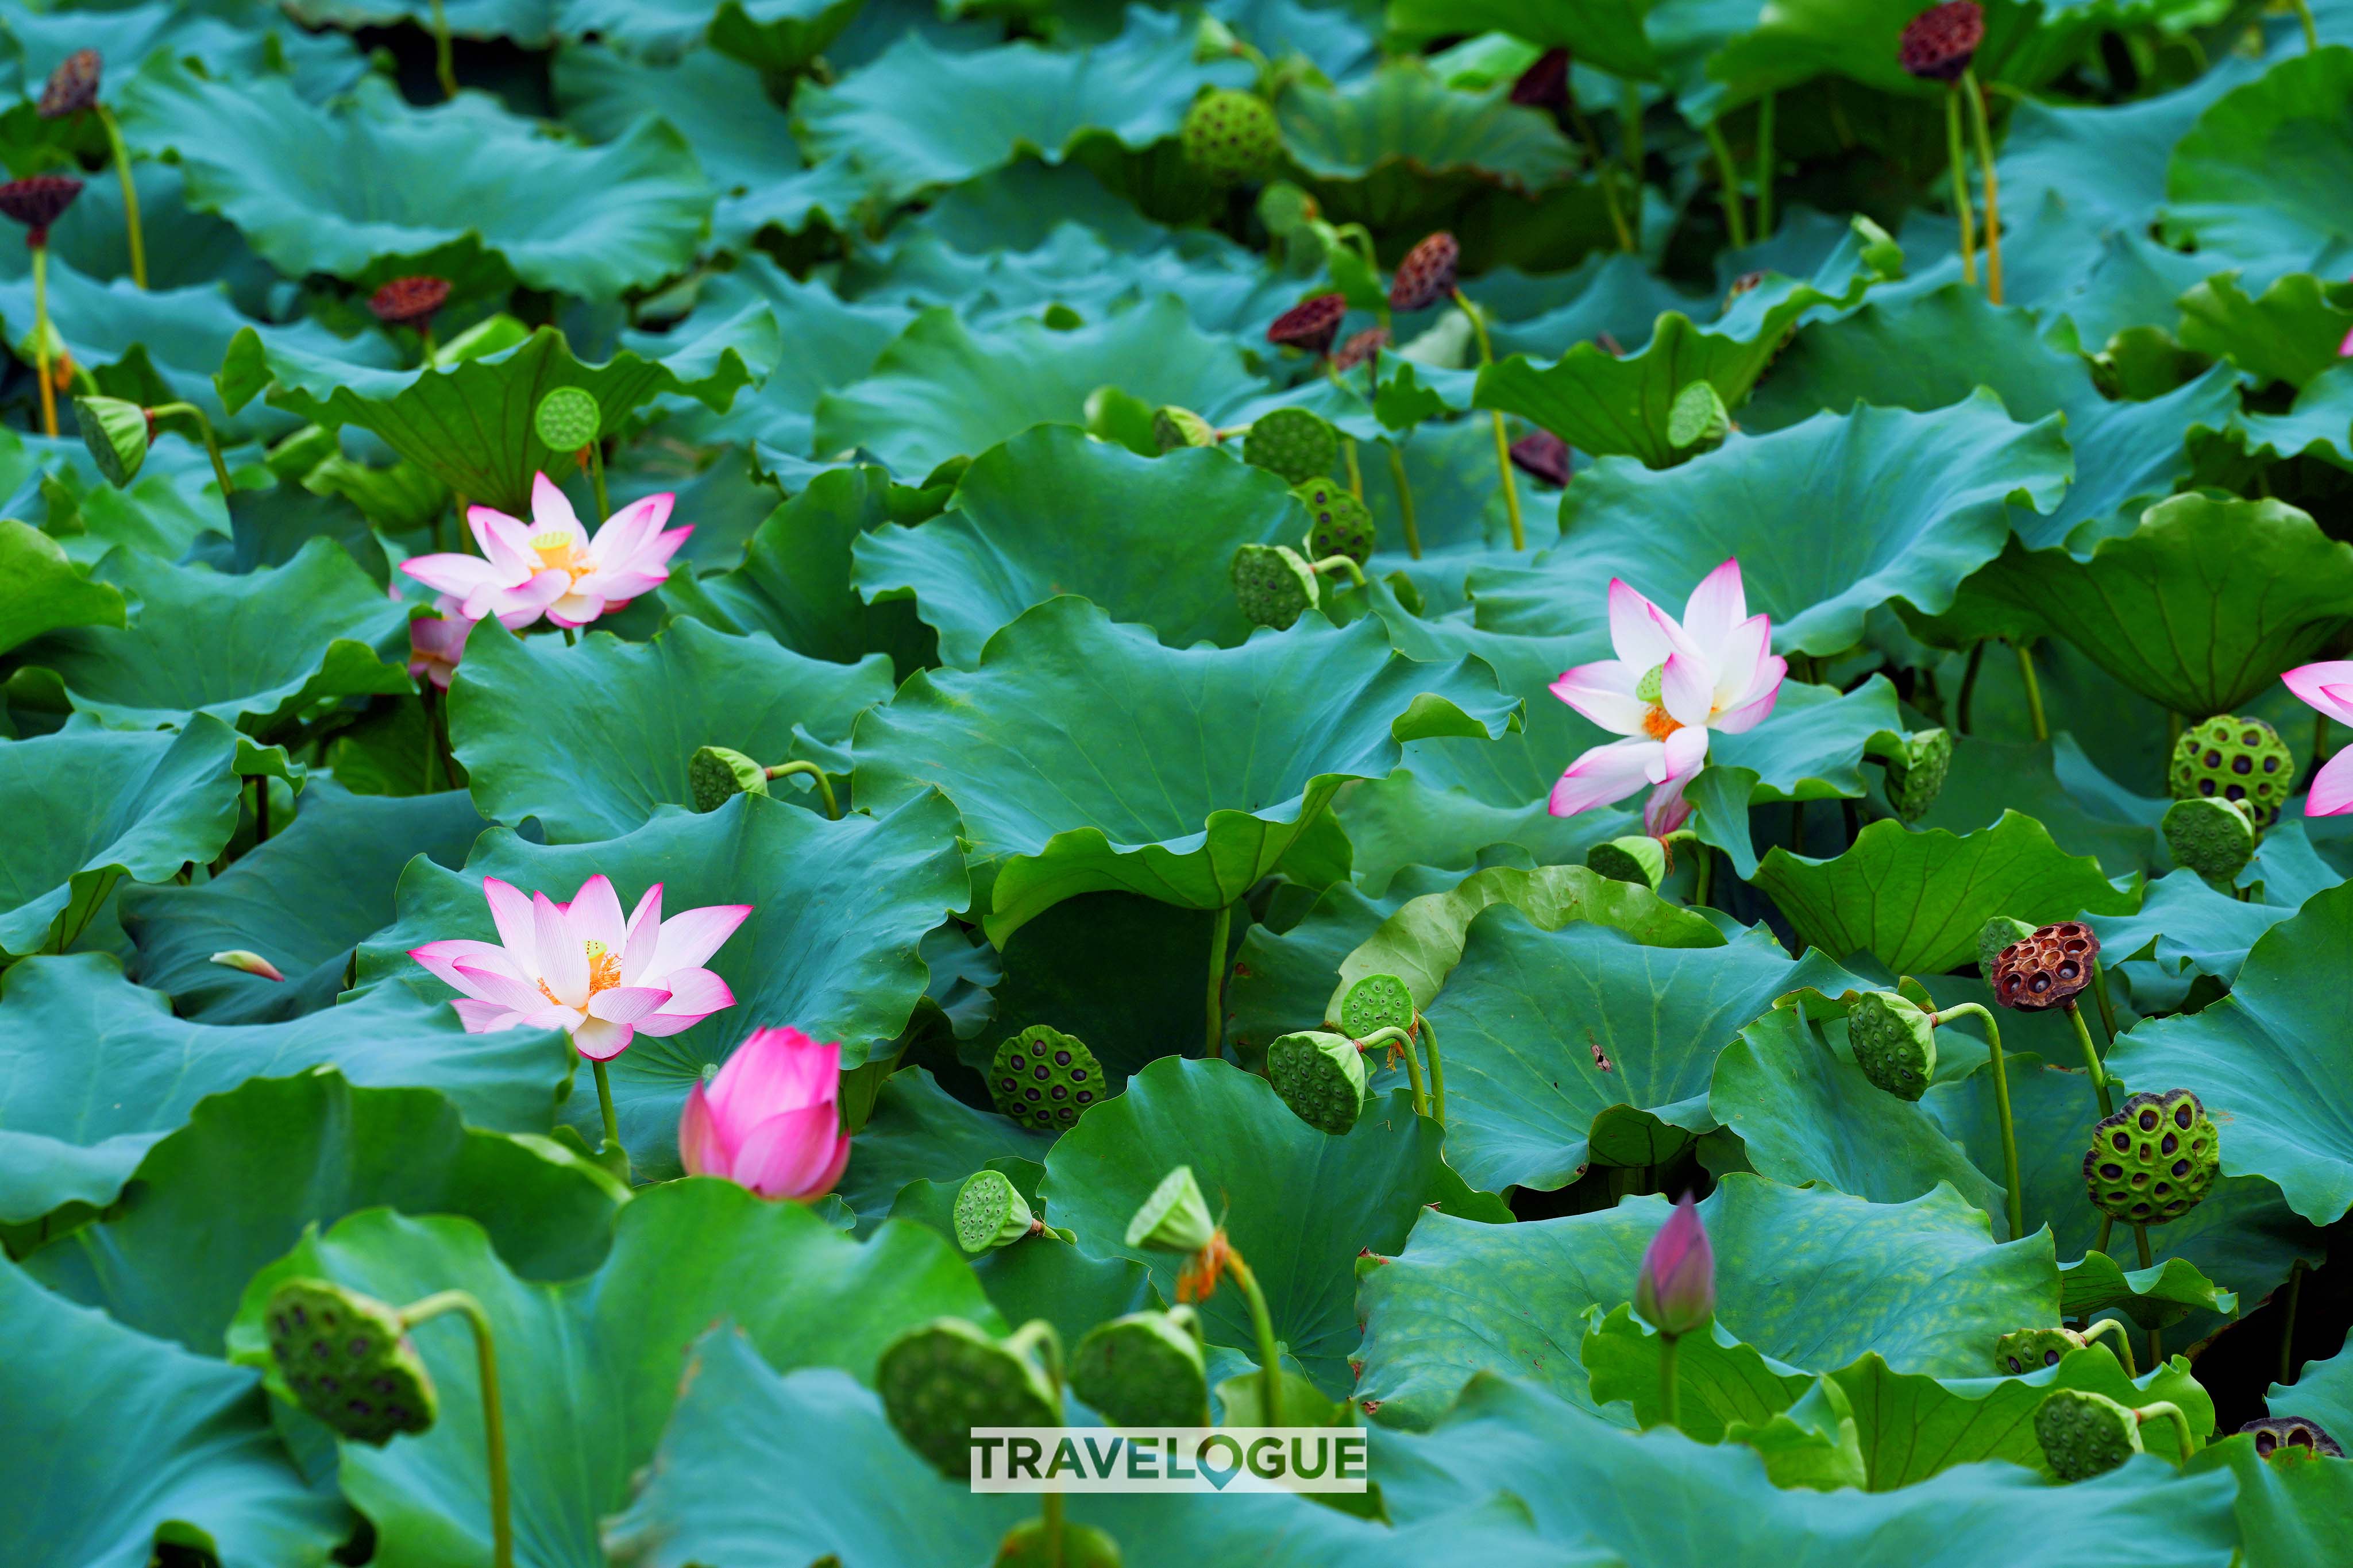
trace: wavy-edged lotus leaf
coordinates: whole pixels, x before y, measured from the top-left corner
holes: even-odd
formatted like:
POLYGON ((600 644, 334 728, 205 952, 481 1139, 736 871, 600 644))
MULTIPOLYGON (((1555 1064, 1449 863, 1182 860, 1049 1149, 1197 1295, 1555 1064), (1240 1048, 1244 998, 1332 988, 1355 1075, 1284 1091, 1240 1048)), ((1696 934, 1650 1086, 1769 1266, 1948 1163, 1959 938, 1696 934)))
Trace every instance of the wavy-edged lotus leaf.
POLYGON ((2272 1409, 2296 1412, 2319 1422, 2333 1434, 2353 1429, 2353 1354, 2343 1349, 2332 1357, 2304 1362, 2292 1384, 2270 1384, 2264 1400, 2272 1409))
POLYGON ((561 30, 568 36, 591 35, 628 47, 632 53, 696 58, 695 43, 707 42, 711 50, 781 76, 803 69, 858 13, 853 0, 724 0, 715 8, 698 0, 559 0, 561 30))
POLYGON ((160 883, 191 863, 207 863, 221 852, 237 826, 242 780, 234 770, 244 742, 220 720, 200 713, 176 733, 111 731, 79 727, 44 737, 0 743, 0 817, 12 825, 11 852, 0 859, 0 956, 63 950, 83 931, 121 879, 160 883))
POLYGON ((961 669, 976 666, 988 638, 1032 605, 1059 594, 1078 594, 1103 606, 1117 621, 1147 625, 1173 647, 1208 640, 1229 647, 1245 640, 1253 623, 1240 612, 1223 570, 1240 545, 1296 542, 1303 527, 1298 507, 1280 479, 1214 452, 1187 450, 1148 460, 1066 426, 1044 426, 1025 432, 977 457, 960 480, 945 514, 909 529, 889 523, 855 540, 852 583, 871 603, 913 595, 921 616, 939 632, 941 658, 961 669))
POLYGON ((2181 296, 2178 337, 2183 348, 2229 360, 2259 385, 2280 381, 2305 389, 2341 362, 2336 350, 2353 325, 2353 289, 2299 272, 2282 277, 2251 299, 2235 272, 2224 272, 2205 279, 2181 296))
MULTIPOLYGON (((265 1365, 263 1306, 283 1279, 312 1277, 398 1304, 452 1288, 471 1292, 489 1316, 497 1347, 520 1561, 575 1562, 601 1519, 627 1503, 634 1473, 649 1459, 675 1398, 687 1349, 715 1320, 733 1319, 772 1366, 828 1365, 869 1378, 882 1347, 904 1329, 945 1314, 1000 1326, 980 1287, 947 1241, 916 1226, 891 1226, 865 1243, 850 1240, 802 1204, 765 1202, 730 1183, 700 1179, 649 1188, 619 1211, 611 1250, 596 1273, 556 1285, 518 1279, 470 1219, 407 1216, 385 1208, 364 1209, 303 1237, 288 1255, 255 1274, 227 1335, 233 1362, 265 1365), (576 1418, 583 1408, 601 1413, 592 1436, 576 1418)), ((461 1324, 422 1325, 412 1336, 442 1397, 443 1418, 428 1432, 384 1450, 340 1444, 343 1494, 376 1523, 380 1553, 431 1553, 433 1542, 470 1539, 482 1529, 483 1444, 472 1342, 461 1324)))
POLYGON ((1388 165, 1406 160, 1425 175, 1461 174, 1532 195, 1570 180, 1579 165, 1577 151, 1548 113, 1510 101, 1507 88, 1474 94, 1450 89, 1419 60, 1405 59, 1388 64, 1368 77, 1333 88, 1303 84, 1285 91, 1278 101, 1284 153, 1302 169, 1325 183, 1364 182, 1388 165))
POLYGON ((984 1109, 976 1109, 944 1091, 926 1068, 914 1067, 894 1071, 876 1095, 873 1109, 853 1142, 850 1163, 837 1190, 859 1215, 864 1230, 892 1212, 895 1198, 918 1182, 954 1184, 976 1169, 1010 1161, 1040 1163, 1053 1138, 984 1109))
POLYGON ((1776 846, 1764 858, 1753 880, 1771 897, 1807 944, 1841 956, 1867 951, 1894 973, 1934 974, 1976 960, 1978 936, 1989 918, 2002 914, 2043 923, 2091 914, 2128 914, 2140 902, 2137 874, 2123 890, 2103 876, 2097 860, 2065 855, 2038 821, 2007 810, 1992 826, 1960 836, 1940 829, 1915 833, 1891 820, 1868 825, 1843 854, 1830 859, 1810 859, 1776 846))
MULTIPOLYGON (((847 773, 842 747, 859 713, 891 698, 890 661, 877 653, 850 665, 811 658, 779 647, 763 633, 733 637, 694 620, 682 620, 645 644, 592 630, 575 647, 550 637, 516 638, 487 622, 471 636, 449 695, 450 734, 476 801, 489 816, 512 825, 536 816, 552 842, 585 842, 627 836, 668 805, 695 805, 690 763, 700 748, 717 745, 743 752, 765 767, 791 760, 815 761, 829 773, 847 773)), ((813 810, 822 810, 818 795, 796 779, 776 781, 769 793, 813 810)))
POLYGON ((1978 391, 1962 403, 1927 414, 1871 407, 1821 414, 1781 432, 1733 437, 1705 460, 1656 472, 1627 458, 1602 458, 1565 492, 1561 514, 1567 538, 1529 565, 1474 570, 1468 585, 1482 628, 1535 635, 1564 633, 1563 613, 1582 616, 1597 585, 1617 576, 1649 593, 1699 579, 1728 557, 1739 559, 1750 612, 1772 615, 1775 646, 1784 651, 1834 655, 1859 641, 1869 612, 1896 599, 1935 615, 1949 605, 1964 580, 2000 554, 2013 504, 2045 512, 2057 504, 2073 470, 2071 456, 2055 418, 2025 426, 2012 420, 1993 393, 1978 391), (1671 533, 1656 525, 1663 515, 1680 520, 1671 533))
MULTIPOLYGON (((2235 1510, 2248 1561, 2286 1563, 2326 1560, 2339 1535, 2342 1521, 2353 1508, 2353 1466, 2327 1463, 2301 1454, 2263 1456, 2252 1436, 2220 1438, 2189 1460, 2188 1472, 2200 1476, 2228 1468, 2239 1487, 2235 1510)), ((2153 1432, 2145 1434, 2145 1441, 2156 1440, 2153 1432)))
MULTIPOLYGON (((1699 1205, 1717 1264, 1717 1320, 1734 1336, 1790 1367, 1831 1371, 1874 1349, 1897 1369, 1936 1376, 1973 1376, 1983 1366, 1983 1322, 2057 1321, 2061 1283, 2047 1237, 1996 1245, 1983 1213, 1944 1186, 1904 1204, 1874 1204, 1817 1187, 1782 1187, 1748 1173, 1731 1173, 1699 1205), (1841 1313, 1820 1312, 1815 1302, 1833 1298, 1848 1304, 1841 1313)), ((1467 1381, 1481 1371, 1514 1374, 1577 1405, 1589 1404, 1585 1370, 1561 1348, 1593 1305, 1607 1310, 1630 1300, 1643 1254, 1671 1206, 1662 1196, 1629 1196, 1611 1210, 1492 1227, 1434 1213, 1422 1217, 1406 1251, 1360 1282, 1367 1337, 1357 1395, 1380 1399, 1388 1422, 1417 1428, 1436 1420, 1467 1381)))
POLYGON ((2333 47, 2283 57, 2258 79, 2235 88, 2211 104, 2174 148, 2167 174, 2163 234, 2167 242, 2259 268, 2341 272, 2348 234, 2332 193, 2353 159, 2353 144, 2338 111, 2353 84, 2353 53, 2333 47))
POLYGON ((1417 663, 1394 652, 1378 620, 1260 634, 1237 649, 1164 647, 1146 628, 1119 626, 1085 600, 1062 595, 1035 607, 990 639, 975 671, 920 672, 888 706, 861 716, 853 737, 855 797, 878 812, 936 785, 960 807, 976 892, 991 940, 1001 943, 1035 914, 1080 891, 1124 889, 1183 907, 1213 910, 1230 903, 1275 866, 1348 777, 1379 776, 1394 765, 1405 742, 1435 734, 1499 737, 1514 721, 1518 703, 1494 689, 1492 673, 1472 659, 1447 666, 1417 663), (1242 744, 1202 714, 1250 710, 1266 743, 1242 744))
POLYGON ((0 653, 49 632, 70 627, 123 627, 127 621, 126 601, 119 586, 89 574, 76 565, 55 540, 42 531, 13 519, 0 518, 0 653))

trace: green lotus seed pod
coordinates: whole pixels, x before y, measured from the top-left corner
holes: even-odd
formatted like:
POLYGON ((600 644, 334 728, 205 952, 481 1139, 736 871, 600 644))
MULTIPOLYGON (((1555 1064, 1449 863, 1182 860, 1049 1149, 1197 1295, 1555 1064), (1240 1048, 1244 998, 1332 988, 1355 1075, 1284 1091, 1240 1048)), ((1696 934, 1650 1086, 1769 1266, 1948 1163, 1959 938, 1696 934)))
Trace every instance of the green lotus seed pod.
POLYGON ((1245 435, 1242 454, 1246 463, 1272 471, 1293 486, 1328 475, 1338 457, 1338 436, 1334 427, 1313 411, 1298 407, 1275 408, 1254 421, 1245 435))
POLYGON ((1662 703, 1663 699, 1663 662, 1646 671, 1638 680, 1636 691, 1637 700, 1655 705, 1662 703))
POLYGON ((1029 1352, 1051 1332, 1041 1323, 1032 1324, 1003 1342, 962 1318, 942 1318, 902 1333, 883 1350, 876 1367, 876 1385, 891 1424, 911 1448, 951 1480, 968 1477, 970 1436, 974 1427, 1060 1426, 1061 1405, 1050 1379, 1029 1352))
POLYGON ((2005 1334, 1997 1339, 1992 1354, 1998 1375, 2021 1375, 2058 1363, 2066 1354, 2088 1343, 2084 1335, 2063 1327, 2026 1329, 2005 1334))
POLYGON ((533 427, 541 442, 553 450, 576 452, 597 437, 601 425, 601 412, 595 395, 579 387, 567 386, 552 389, 541 400, 534 414, 533 427))
POLYGON ((1917 1101, 1925 1092, 1934 1074, 1936 1057, 1934 1025, 1930 1016, 1911 1000, 1894 992, 1862 992, 1847 1015, 1850 1041, 1857 1065, 1873 1085, 1906 1101, 1917 1101))
POLYGON ((1217 1231, 1190 1166, 1181 1165, 1171 1170, 1133 1216, 1124 1237, 1124 1245, 1191 1255, 1208 1246, 1217 1231))
POLYGON ((976 1255, 1010 1245, 1032 1234, 1033 1215, 1027 1200, 1002 1172, 985 1168, 967 1178, 960 1189, 953 1211, 954 1228, 960 1247, 967 1253, 976 1255))
POLYGON ((1207 1426, 1208 1385, 1203 1345, 1193 1310, 1181 1306, 1167 1312, 1142 1310, 1098 1325, 1082 1340, 1073 1355, 1071 1376, 1072 1391, 1113 1425, 1131 1428, 1207 1426))
POLYGON ((1164 405, 1154 412, 1152 422, 1153 437, 1160 450, 1165 452, 1182 447, 1207 447, 1218 445, 1217 430, 1203 417, 1190 410, 1176 405, 1164 405))
POLYGON ((2174 861, 2219 887, 2229 889, 2253 858, 2258 836, 2246 802, 2212 797, 2175 800, 2162 818, 2162 831, 2174 861))
POLYGON ((2170 773, 2171 792, 2176 799, 2217 798, 2247 803, 2258 834, 2273 826, 2297 775, 2294 757, 2267 721, 2221 715, 2186 729, 2175 746, 2170 773))
POLYGON ((1339 1021, 1340 1028, 1352 1038, 1361 1039, 1387 1026, 1413 1031, 1417 1008, 1410 990, 1404 981, 1392 974, 1371 974, 1356 981, 1343 999, 1339 1021))
POLYGON ((72 403, 81 437, 103 477, 117 489, 127 487, 142 468, 149 450, 152 430, 149 413, 138 404, 117 398, 102 396, 77 396, 72 403))
POLYGON ((1293 488, 1305 507, 1312 521, 1304 552, 1310 561, 1323 561, 1334 556, 1346 556, 1361 566, 1368 563, 1375 550, 1377 530, 1366 503, 1329 479, 1316 479, 1293 488))
POLYGON ((1117 1543, 1109 1534, 1095 1527, 1072 1521, 1063 1523, 1059 1555, 1043 1518, 1030 1517, 1015 1525, 1001 1541, 991 1568, 1123 1568, 1124 1560, 1117 1543))
POLYGON ((1698 380, 1685 385, 1677 393, 1670 410, 1668 435, 1670 445, 1677 450, 1721 441, 1730 431, 1729 413, 1718 391, 1709 381, 1698 380))
POLYGON ((2034 1429, 2048 1464, 2063 1482, 2083 1481, 2116 1468, 2143 1449, 2137 1416, 2132 1409, 2094 1392, 2058 1388, 2044 1397, 2034 1416, 2034 1429))
POLYGON ((769 785, 765 767, 742 752, 717 746, 704 746, 692 754, 689 766, 690 787, 697 812, 712 812, 738 794, 769 795, 769 785))
POLYGON ((1355 1041, 1345 1036, 1317 1031, 1301 1031, 1279 1037, 1268 1047, 1266 1074, 1280 1098, 1307 1124, 1334 1136, 1347 1134, 1360 1119, 1367 1094, 1367 1071, 1355 1041))
POLYGON ((2219 1175, 2219 1137, 2198 1096, 2187 1088, 2160 1092, 2138 1092, 2128 1097, 2114 1114, 2097 1122, 2082 1167, 2093 1205, 2121 1222, 2152 1225, 2167 1223, 2188 1212, 2204 1197, 2219 1175))
POLYGON ((2025 921, 2010 917, 1998 916, 1989 919, 1980 931, 1978 941, 1978 958, 1982 973, 1989 982, 2000 955, 2004 950, 2033 935, 2038 928, 2025 921))
POLYGON ((1886 798, 1898 817, 1907 824, 1917 822, 1933 805, 1946 782, 1954 751, 1953 739, 1947 731, 1938 727, 1909 734, 1895 755, 1883 759, 1886 798))
POLYGON ((1655 892, 1662 883, 1667 870, 1666 847, 1660 839, 1641 835, 1632 835, 1595 845, 1587 851, 1586 863, 1590 869, 1608 879, 1641 885, 1655 892))
POLYGON ((1231 578, 1238 605, 1251 624, 1285 631, 1307 610, 1320 604, 1321 585, 1310 563, 1289 547, 1246 543, 1238 548, 1231 565, 1231 578))
POLYGON ((1263 179, 1273 168, 1282 148, 1281 130, 1271 105, 1251 92, 1219 88, 1203 93, 1191 103, 1181 123, 1179 140, 1185 160, 1216 184, 1231 185, 1263 179))
POLYGON ((296 1278, 278 1287, 264 1310, 270 1352, 282 1377, 306 1411, 348 1439, 380 1447, 400 1433, 421 1433, 432 1426, 438 1413, 438 1398, 424 1363, 407 1339, 399 1311, 388 1304, 322 1279, 296 1278))
POLYGON ((1105 1076, 1096 1058, 1083 1043, 1046 1025, 1033 1025, 1000 1044, 991 1063, 990 1089, 998 1109, 1006 1115, 1044 1131, 1060 1131, 1075 1124, 1083 1111, 1107 1097, 1105 1076))

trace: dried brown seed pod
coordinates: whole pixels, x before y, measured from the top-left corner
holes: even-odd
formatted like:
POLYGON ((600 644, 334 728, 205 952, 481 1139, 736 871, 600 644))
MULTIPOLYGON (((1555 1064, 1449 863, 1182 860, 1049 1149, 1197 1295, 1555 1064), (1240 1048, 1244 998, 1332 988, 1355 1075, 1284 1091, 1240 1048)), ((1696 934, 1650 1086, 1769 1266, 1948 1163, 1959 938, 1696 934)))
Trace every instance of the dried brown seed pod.
POLYGON ((2042 1011, 2070 1003, 2089 986, 2101 945, 2090 926, 2077 921, 2041 927, 2030 936, 2004 948, 1995 962, 1991 985, 1998 1004, 2024 1011, 2042 1011))

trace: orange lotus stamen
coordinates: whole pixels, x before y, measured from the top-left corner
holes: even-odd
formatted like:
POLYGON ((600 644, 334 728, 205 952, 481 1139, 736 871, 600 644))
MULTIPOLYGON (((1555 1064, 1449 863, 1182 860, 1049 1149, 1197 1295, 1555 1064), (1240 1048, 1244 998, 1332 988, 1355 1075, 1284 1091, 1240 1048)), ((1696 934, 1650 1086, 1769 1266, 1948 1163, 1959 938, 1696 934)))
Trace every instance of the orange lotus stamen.
POLYGON ((1645 714, 1642 721, 1643 731, 1651 739, 1662 742, 1684 726, 1671 715, 1662 705, 1653 704, 1645 714))

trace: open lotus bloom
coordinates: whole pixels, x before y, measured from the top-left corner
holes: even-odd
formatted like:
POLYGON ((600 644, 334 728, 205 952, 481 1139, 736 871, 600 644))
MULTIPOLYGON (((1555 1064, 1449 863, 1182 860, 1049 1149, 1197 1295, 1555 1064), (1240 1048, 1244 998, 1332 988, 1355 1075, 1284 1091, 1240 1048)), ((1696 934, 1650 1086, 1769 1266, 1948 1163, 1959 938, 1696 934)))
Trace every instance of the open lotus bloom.
POLYGON ((590 537, 562 491, 542 472, 534 479, 532 521, 528 523, 482 505, 470 508, 468 519, 483 555, 447 552, 415 557, 400 563, 407 575, 459 600, 460 614, 472 620, 493 615, 511 630, 522 628, 543 614, 559 626, 582 626, 666 582, 669 560, 691 531, 691 526, 664 531, 675 500, 670 492, 649 496, 620 509, 590 537))
MULTIPOLYGON (((2339 724, 2353 725, 2353 661, 2323 661, 2302 666, 2285 672, 2282 679, 2298 699, 2339 724)), ((2353 810, 2353 748, 2346 748, 2330 758, 2311 779, 2306 803, 2307 816, 2340 816, 2353 810)))
POLYGON ((495 878, 484 877, 483 890, 501 941, 498 944, 456 938, 412 949, 409 956, 464 994, 454 1003, 469 1032, 494 1032, 520 1026, 564 1028, 583 1055, 601 1062, 620 1054, 638 1032, 659 1037, 677 1034, 735 1001, 720 976, 702 966, 749 915, 752 906, 707 906, 662 919, 660 884, 653 885, 626 921, 611 882, 602 874, 588 879, 568 904, 554 903, 543 891, 529 895, 495 878))
POLYGON ((1770 653, 1770 617, 1747 615, 1737 560, 1727 560, 1694 588, 1680 622, 1618 578, 1609 585, 1609 626, 1616 658, 1567 670, 1549 689, 1602 728, 1629 738, 1588 750, 1570 765, 1550 793, 1549 812, 1561 817, 1619 801, 1647 783, 1654 787, 1644 814, 1645 832, 1660 837, 1680 828, 1690 815, 1683 790, 1706 763, 1711 731, 1739 734, 1770 715, 1787 671, 1786 660, 1770 653))
POLYGON ((755 1029, 707 1083, 691 1088, 682 1116, 680 1135, 681 1158, 689 1173, 730 1179, 764 1198, 806 1200, 823 1195, 840 1177, 849 1158, 850 1141, 840 1130, 839 1110, 839 1043, 818 1044, 794 1027, 755 1029))

